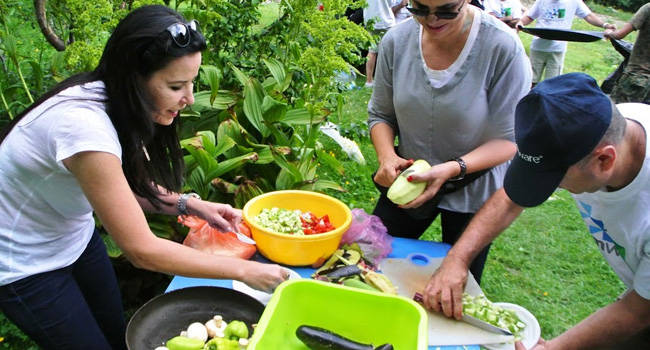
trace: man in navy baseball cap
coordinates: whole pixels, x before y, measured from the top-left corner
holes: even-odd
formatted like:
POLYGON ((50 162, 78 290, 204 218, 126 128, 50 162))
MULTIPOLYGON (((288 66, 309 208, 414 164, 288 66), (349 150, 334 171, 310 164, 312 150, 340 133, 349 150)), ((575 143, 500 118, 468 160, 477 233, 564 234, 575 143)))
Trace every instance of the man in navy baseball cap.
MULTIPOLYGON (((571 193, 593 239, 606 260, 628 289, 620 299, 601 309, 554 339, 542 340, 528 350, 572 349, 598 349, 602 350, 625 349, 650 349, 650 144, 648 136, 650 129, 650 105, 639 103, 613 104, 599 88, 594 79, 583 73, 571 73, 542 81, 518 103, 515 116, 515 137, 518 150, 506 174, 503 188, 495 192, 475 215, 459 239, 453 246, 423 291, 424 306, 460 320, 462 316, 462 296, 467 280, 469 266, 482 249, 489 244, 514 221, 524 208, 542 204, 559 186, 571 193)), ((516 342, 515 350, 526 350, 522 343, 516 342)))
POLYGON ((507 194, 516 204, 526 207, 536 206, 544 202, 559 185, 568 168, 576 163, 591 152, 602 138, 609 126, 614 107, 611 101, 600 89, 595 79, 583 73, 570 73, 553 79, 549 79, 537 85, 517 104, 515 116, 515 135, 518 151, 505 175, 504 186, 507 194))

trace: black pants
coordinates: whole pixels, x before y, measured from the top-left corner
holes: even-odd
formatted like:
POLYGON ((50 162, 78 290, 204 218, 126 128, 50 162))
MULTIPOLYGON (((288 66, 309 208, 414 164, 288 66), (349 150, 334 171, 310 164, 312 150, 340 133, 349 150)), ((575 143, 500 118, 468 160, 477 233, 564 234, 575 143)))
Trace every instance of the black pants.
MULTIPOLYGON (((418 239, 427 229, 440 214, 441 218, 442 236, 442 241, 451 245, 455 244, 474 215, 474 213, 460 213, 437 208, 433 214, 423 219, 415 219, 410 216, 407 211, 398 207, 388 199, 384 193, 382 193, 372 214, 380 218, 391 236, 418 239)), ((480 284, 482 274, 489 250, 490 246, 488 244, 477 256, 473 261, 469 269, 476 281, 480 284)))

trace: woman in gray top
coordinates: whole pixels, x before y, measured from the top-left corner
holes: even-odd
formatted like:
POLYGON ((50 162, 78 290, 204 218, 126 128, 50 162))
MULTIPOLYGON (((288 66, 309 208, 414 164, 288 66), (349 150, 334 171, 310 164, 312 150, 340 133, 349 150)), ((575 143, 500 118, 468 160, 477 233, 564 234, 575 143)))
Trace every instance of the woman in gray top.
MULTIPOLYGON (((440 213, 444 242, 453 244, 473 215, 483 203, 502 183, 507 164, 516 151, 513 126, 515 105, 528 91, 531 83, 531 68, 523 47, 516 34, 502 22, 472 6, 467 6, 467 0, 413 0, 409 9, 414 17, 389 30, 382 41, 379 52, 374 90, 368 107, 370 134, 380 165, 374 179, 382 194, 373 213, 381 218, 392 236, 418 238, 440 213), (385 191, 402 171, 418 159, 425 159, 433 167, 424 174, 411 176, 409 181, 427 181, 427 188, 422 195, 406 205, 398 206, 386 198, 385 191), (398 146, 394 147, 397 136, 398 146)), ((475 261, 470 270, 479 282, 489 246, 475 261)))

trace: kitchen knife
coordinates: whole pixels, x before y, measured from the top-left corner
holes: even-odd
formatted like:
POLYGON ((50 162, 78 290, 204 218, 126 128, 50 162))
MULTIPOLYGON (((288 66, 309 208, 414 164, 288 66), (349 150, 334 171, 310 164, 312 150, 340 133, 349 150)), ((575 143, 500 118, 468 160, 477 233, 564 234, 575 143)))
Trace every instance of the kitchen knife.
POLYGON ((462 315, 462 321, 476 327, 490 332, 509 336, 513 336, 513 334, 507 330, 493 325, 474 317, 467 315, 462 315))
POLYGON ((257 243, 254 240, 247 236, 237 230, 238 231, 233 231, 238 239, 239 240, 244 243, 254 245, 257 243))

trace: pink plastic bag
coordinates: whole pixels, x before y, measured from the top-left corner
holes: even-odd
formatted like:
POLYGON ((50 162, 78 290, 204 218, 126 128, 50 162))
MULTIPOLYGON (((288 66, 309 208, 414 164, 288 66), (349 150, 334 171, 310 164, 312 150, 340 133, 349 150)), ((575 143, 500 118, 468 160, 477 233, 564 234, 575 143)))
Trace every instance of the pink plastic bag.
POLYGON ((371 262, 375 266, 392 251, 392 245, 393 238, 387 233, 387 229, 378 217, 373 215, 368 214, 362 209, 352 209, 352 222, 350 227, 342 237, 340 245, 356 243, 360 246, 365 258, 371 262))

